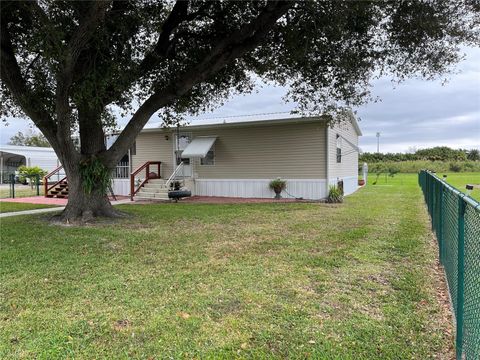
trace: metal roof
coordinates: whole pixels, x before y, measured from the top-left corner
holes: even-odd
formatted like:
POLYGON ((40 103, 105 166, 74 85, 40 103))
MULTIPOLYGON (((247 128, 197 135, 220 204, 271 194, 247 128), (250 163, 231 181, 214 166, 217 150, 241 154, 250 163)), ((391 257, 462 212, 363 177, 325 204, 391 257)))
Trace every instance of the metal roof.
POLYGON ((26 161, 26 165, 33 166, 38 166, 43 169, 49 171, 53 170, 57 167, 59 163, 58 158, 55 152, 52 148, 40 147, 21 146, 13 145, 0 145, 0 156, 8 156, 15 155, 25 157, 26 161))
MULTIPOLYGON (((328 117, 324 116, 292 116, 290 113, 288 117, 278 117, 277 113, 275 118, 259 119, 256 116, 254 120, 251 119, 254 115, 246 117, 242 120, 230 121, 228 117, 224 118, 219 117, 215 119, 216 121, 201 124, 197 119, 190 125, 181 126, 180 130, 212 129, 216 129, 234 127, 257 126, 270 126, 285 124, 298 124, 327 121, 328 117)), ((151 123, 146 125, 142 131, 143 132, 171 131, 174 127, 167 128, 163 127, 161 122, 159 123, 151 123)), ((363 135, 356 119, 351 110, 349 113, 349 118, 358 135, 363 135)))

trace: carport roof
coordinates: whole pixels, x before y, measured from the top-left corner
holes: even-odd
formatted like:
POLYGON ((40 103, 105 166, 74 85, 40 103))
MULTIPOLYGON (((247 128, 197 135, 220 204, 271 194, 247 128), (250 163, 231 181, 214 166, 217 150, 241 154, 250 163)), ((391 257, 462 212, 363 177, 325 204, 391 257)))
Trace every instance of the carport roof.
POLYGON ((17 146, 19 145, 0 145, 0 152, 6 152, 24 156, 28 157, 29 156, 41 154, 52 154, 56 156, 54 151, 53 148, 45 147, 17 146))

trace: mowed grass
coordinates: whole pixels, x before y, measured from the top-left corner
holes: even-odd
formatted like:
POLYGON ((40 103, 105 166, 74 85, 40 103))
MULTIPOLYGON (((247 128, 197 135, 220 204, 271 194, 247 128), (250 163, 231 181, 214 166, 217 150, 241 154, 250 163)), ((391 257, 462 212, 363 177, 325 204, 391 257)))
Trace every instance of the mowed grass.
POLYGON ((0 213, 15 212, 20 211, 37 209, 55 207, 55 205, 36 204, 24 203, 16 203, 10 202, 0 201, 0 213))
POLYGON ((343 205, 313 204, 242 204, 238 205, 176 204, 126 205, 120 206, 133 217, 120 223, 104 223, 88 227, 65 227, 49 225, 41 216, 2 218, 0 257, 0 358, 77 359, 229 358, 338 359, 420 359, 452 357, 451 325, 437 296, 439 276, 435 271, 435 249, 421 195, 413 177, 399 178, 396 186, 367 186, 348 198, 343 205))
MULTIPOLYGON (((437 173, 437 176, 441 179, 443 179, 443 175, 447 175, 445 181, 456 188, 460 191, 466 193, 466 184, 473 184, 480 185, 480 172, 468 172, 466 173, 437 173)), ((417 182, 418 178, 418 174, 398 174, 391 178, 383 174, 378 178, 377 185, 382 186, 386 185, 391 186, 402 185, 408 183, 412 184, 417 182)), ((470 196, 480 202, 480 189, 476 188, 470 194, 470 196)), ((371 184, 376 181, 376 175, 372 174, 369 174, 368 183, 371 184)))
MULTIPOLYGON (((468 184, 480 185, 480 173, 447 173, 446 181, 450 184, 455 187, 462 192, 466 192, 465 186, 468 184)), ((480 188, 475 188, 469 195, 478 201, 480 201, 480 188)), ((443 178, 443 174, 439 174, 439 177, 443 178)))
MULTIPOLYGON (((30 185, 15 184, 15 190, 14 188, 16 198, 22 197, 26 197, 37 196, 37 190, 35 186, 31 189, 30 185)), ((11 196, 11 191, 8 186, 4 184, 0 188, 0 198, 10 198, 11 196)), ((44 191, 43 186, 42 184, 39 188, 39 192, 40 196, 43 196, 44 191)))

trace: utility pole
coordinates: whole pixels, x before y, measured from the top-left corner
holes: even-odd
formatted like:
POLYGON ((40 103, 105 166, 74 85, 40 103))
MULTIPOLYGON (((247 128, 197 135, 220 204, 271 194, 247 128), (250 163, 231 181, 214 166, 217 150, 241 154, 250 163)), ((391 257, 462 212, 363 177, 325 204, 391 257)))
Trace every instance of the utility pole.
POLYGON ((377 141, 377 153, 379 153, 379 146, 380 132, 378 132, 376 133, 377 141))

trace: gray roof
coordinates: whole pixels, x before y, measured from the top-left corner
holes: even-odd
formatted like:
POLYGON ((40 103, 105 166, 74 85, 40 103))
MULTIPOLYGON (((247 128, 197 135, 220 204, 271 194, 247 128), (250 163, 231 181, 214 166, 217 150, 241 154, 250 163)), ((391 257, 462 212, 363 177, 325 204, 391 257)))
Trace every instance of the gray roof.
MULTIPOLYGON (((207 119, 208 122, 202 123, 194 123, 190 125, 181 126, 180 130, 213 129, 252 126, 272 126, 284 124, 296 124, 300 125, 304 123, 310 123, 320 121, 326 121, 328 118, 324 116, 293 116, 289 113, 287 117, 278 117, 278 113, 274 118, 267 118, 263 115, 254 115, 240 119, 236 117, 228 118, 229 117, 221 118, 207 119), (258 118, 263 116, 263 118, 258 118)), ((141 132, 154 132, 171 130, 174 128, 168 128, 162 127, 162 123, 155 123, 147 124, 141 132)), ((349 115, 350 120, 356 131, 359 136, 363 135, 356 119, 351 111, 349 115)))

